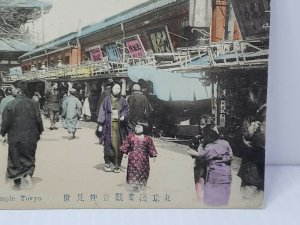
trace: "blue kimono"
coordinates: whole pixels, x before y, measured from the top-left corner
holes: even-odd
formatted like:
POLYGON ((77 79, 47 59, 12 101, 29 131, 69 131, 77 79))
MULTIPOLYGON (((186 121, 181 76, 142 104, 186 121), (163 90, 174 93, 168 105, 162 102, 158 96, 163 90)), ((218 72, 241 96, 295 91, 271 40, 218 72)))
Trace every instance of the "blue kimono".
POLYGON ((120 97, 115 99, 108 95, 103 101, 100 107, 98 115, 97 121, 103 128, 102 130, 104 142, 104 156, 106 164, 111 162, 117 166, 120 166, 122 156, 120 152, 120 147, 127 136, 129 132, 129 128, 127 122, 128 115, 129 111, 129 107, 127 102, 124 97, 120 97), (125 119, 121 122, 120 119, 123 115, 125 119), (108 156, 112 158, 108 159, 108 156))

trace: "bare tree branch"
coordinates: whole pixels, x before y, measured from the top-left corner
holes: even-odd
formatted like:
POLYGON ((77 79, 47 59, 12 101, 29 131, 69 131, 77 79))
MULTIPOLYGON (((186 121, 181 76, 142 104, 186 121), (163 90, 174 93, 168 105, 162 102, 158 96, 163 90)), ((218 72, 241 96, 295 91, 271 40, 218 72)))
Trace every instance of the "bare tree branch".
POLYGON ((5 19, 4 20, 3 16, 0 17, 1 18, 4 24, 5 25, 10 28, 14 30, 19 32, 19 29, 18 29, 7 23, 5 19))
POLYGON ((17 49, 18 48, 13 45, 17 42, 15 41, 26 42, 31 42, 31 37, 33 37, 20 26, 24 25, 31 17, 31 13, 35 13, 33 9, 27 9, 15 7, 12 7, 11 4, 6 4, 10 6, 11 7, 0 7, 0 40, 7 44, 11 47, 15 49, 17 49))
POLYGON ((32 44, 36 42, 37 38, 33 32, 25 29, 24 28, 29 21, 33 21, 40 17, 42 12, 47 13, 52 7, 52 5, 43 1, 29 0, 18 1, 12 0, 0 0, 0 42, 5 43, 11 47, 17 49, 16 45, 20 46, 19 44, 23 45, 22 43, 28 44, 32 44))

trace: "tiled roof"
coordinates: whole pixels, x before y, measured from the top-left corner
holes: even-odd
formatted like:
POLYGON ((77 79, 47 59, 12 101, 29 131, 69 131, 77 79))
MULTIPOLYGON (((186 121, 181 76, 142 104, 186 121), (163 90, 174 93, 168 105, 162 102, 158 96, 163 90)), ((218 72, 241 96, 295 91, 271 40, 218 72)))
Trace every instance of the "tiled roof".
POLYGON ((81 33, 80 31, 79 37, 77 32, 73 32, 64 36, 51 41, 37 48, 32 51, 25 54, 20 57, 21 58, 43 51, 47 49, 52 49, 58 46, 68 42, 78 37, 81 38, 90 34, 97 32, 114 25, 119 24, 151 11, 182 0, 150 0, 145 2, 123 12, 99 22, 82 28, 81 33))
POLYGON ((77 32, 73 32, 68 34, 53 40, 44 44, 39 46, 31 51, 25 54, 20 57, 21 58, 46 50, 50 50, 48 49, 54 50, 56 47, 66 43, 76 38, 78 33, 77 32))
POLYGON ((102 21, 83 28, 81 32, 80 38, 81 37, 82 37, 101 30, 113 25, 119 24, 126 21, 151 11, 162 7, 172 3, 176 2, 176 0, 151 0, 127 10, 116 15, 108 18, 102 21))
POLYGON ((32 51, 30 50, 34 49, 34 45, 30 44, 32 43, 17 41, 18 40, 14 40, 6 41, 10 43, 9 44, 7 43, 2 40, 0 40, 0 52, 23 52, 32 51))

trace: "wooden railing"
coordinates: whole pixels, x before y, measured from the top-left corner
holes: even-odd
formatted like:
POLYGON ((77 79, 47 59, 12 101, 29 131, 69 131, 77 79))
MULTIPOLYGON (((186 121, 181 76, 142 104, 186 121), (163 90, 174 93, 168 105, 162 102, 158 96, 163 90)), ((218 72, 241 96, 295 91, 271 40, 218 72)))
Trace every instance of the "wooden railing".
POLYGON ((251 41, 227 41, 208 44, 210 45, 195 46, 175 49, 177 50, 172 53, 149 53, 145 56, 140 58, 126 58, 124 62, 113 62, 109 61, 93 62, 88 62, 84 64, 76 65, 65 65, 61 67, 56 67, 45 70, 41 70, 33 72, 27 72, 18 78, 20 79, 29 79, 40 78, 51 79, 64 77, 77 78, 81 78, 94 76, 98 76, 102 74, 125 73, 127 70, 128 66, 151 66, 160 69, 173 71, 198 70, 215 67, 238 66, 258 64, 267 64, 269 54, 268 47, 262 46, 258 46, 265 40, 253 40, 251 41))
POLYGON ((95 63, 93 62, 89 62, 84 64, 76 65, 64 65, 60 67, 54 67, 44 70, 32 71, 24 73, 20 78, 21 79, 30 79, 39 78, 50 79, 65 78, 63 77, 70 78, 81 78, 93 76, 110 73, 117 73, 126 72, 127 70, 127 64, 118 62, 110 62, 106 61, 108 62, 99 62, 95 63))

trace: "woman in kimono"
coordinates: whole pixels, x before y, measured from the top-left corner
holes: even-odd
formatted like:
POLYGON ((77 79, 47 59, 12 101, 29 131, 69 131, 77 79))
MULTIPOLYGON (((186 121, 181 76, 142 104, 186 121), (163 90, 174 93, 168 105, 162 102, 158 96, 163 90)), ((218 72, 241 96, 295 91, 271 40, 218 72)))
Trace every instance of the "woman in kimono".
POLYGON ((129 155, 128 162, 127 171, 127 175, 126 180, 128 185, 131 190, 137 191, 146 187, 150 171, 149 157, 154 158, 154 162, 157 156, 157 152, 154 145, 152 140, 150 137, 143 134, 144 129, 141 123, 137 122, 137 124, 135 127, 135 133, 131 133, 123 143, 121 150, 123 154, 129 155))
MULTIPOLYGON (((191 155, 195 160, 194 163, 194 179, 195 183, 196 197, 197 203, 200 203, 202 197, 206 178, 207 168, 207 162, 202 158, 191 155)), ((203 139, 203 129, 207 126, 212 126, 214 123, 213 117, 210 115, 205 115, 207 114, 200 116, 199 132, 200 133, 195 136, 194 136, 189 146, 189 149, 197 152, 200 145, 202 145, 204 148, 206 144, 203 139)))
POLYGON ((224 140, 219 139, 218 133, 210 126, 206 126, 203 130, 203 138, 206 143, 205 147, 199 146, 198 153, 192 150, 188 150, 189 154, 199 157, 203 159, 207 162, 207 173, 204 191, 204 203, 210 206, 220 206, 227 205, 229 200, 231 185, 231 163, 233 155, 232 150, 228 142, 224 140))
POLYGON ((125 98, 120 95, 121 91, 121 87, 119 84, 115 83, 112 88, 112 91, 110 95, 105 97, 100 107, 97 120, 98 124, 98 131, 102 132, 103 136, 104 144, 104 157, 105 165, 104 170, 107 172, 112 172, 119 173, 122 159, 122 155, 120 151, 120 147, 127 136, 129 132, 129 128, 127 123, 127 119, 129 111, 129 107, 127 102, 125 98), (114 168, 110 167, 113 163, 114 168))
POLYGON ((70 95, 66 97, 62 104, 62 109, 63 127, 69 131, 67 132, 71 135, 69 139, 70 140, 74 139, 76 131, 79 127, 79 119, 81 115, 82 109, 82 105, 78 98, 74 96, 76 92, 76 90, 72 88, 69 90, 70 94, 70 95))

